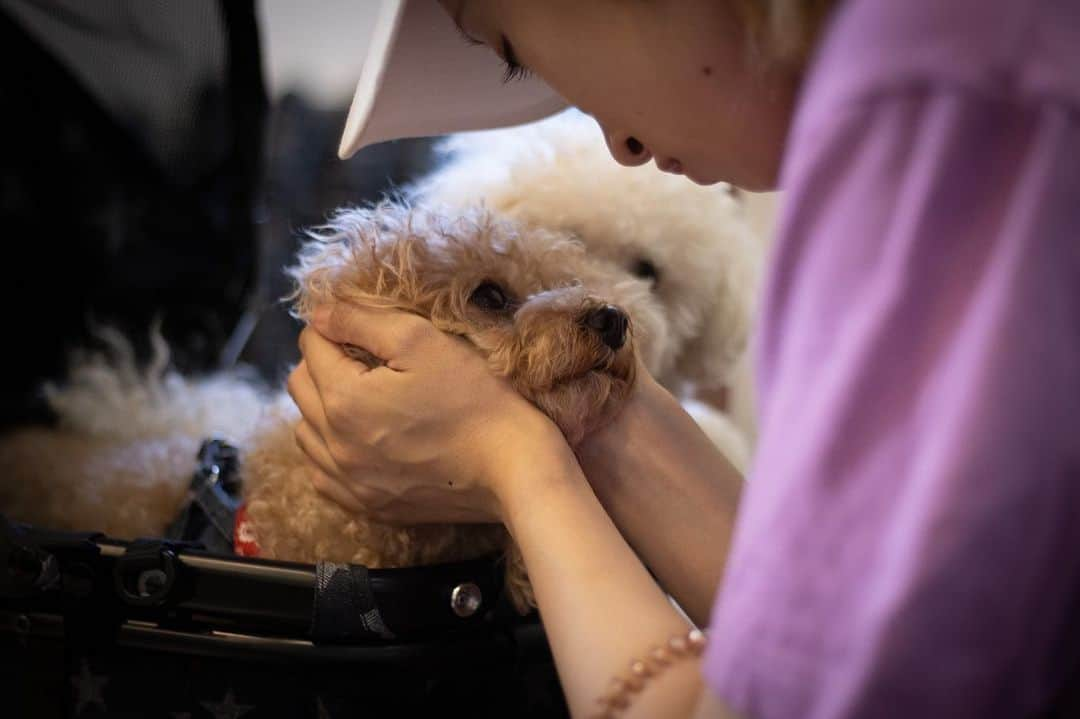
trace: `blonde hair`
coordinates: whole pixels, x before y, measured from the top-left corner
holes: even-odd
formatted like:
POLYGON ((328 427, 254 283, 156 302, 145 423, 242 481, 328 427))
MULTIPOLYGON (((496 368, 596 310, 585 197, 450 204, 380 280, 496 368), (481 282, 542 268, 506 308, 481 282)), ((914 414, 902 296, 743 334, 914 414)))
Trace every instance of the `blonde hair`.
POLYGON ((839 0, 734 0, 734 6, 745 24, 755 53, 765 62, 797 67, 804 65, 811 53, 828 15, 839 0))

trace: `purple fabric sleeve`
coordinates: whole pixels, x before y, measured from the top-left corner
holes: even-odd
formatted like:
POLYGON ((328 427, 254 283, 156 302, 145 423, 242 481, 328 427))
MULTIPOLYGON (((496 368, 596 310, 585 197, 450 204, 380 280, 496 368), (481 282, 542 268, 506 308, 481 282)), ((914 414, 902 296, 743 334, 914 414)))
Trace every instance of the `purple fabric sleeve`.
POLYGON ((714 612, 704 669, 707 682, 731 707, 755 719, 867 717, 1030 717, 1053 701, 1080 652, 1080 239, 1080 111, 1066 93, 980 92, 978 85, 922 75, 889 85, 883 72, 856 92, 844 93, 819 78, 809 85, 822 91, 797 121, 783 175, 787 198, 768 278, 757 342, 761 438, 737 526, 734 547, 714 612))

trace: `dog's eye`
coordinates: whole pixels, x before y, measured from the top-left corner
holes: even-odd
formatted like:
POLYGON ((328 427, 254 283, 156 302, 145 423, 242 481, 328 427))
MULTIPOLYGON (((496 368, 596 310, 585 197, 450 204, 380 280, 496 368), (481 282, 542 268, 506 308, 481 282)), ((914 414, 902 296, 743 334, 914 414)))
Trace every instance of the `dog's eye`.
POLYGON ((501 288, 493 282, 489 281, 485 281, 478 286, 472 293, 469 299, 471 303, 487 311, 501 311, 506 309, 509 304, 509 299, 501 288))
POLYGON ((633 274, 644 279, 651 280, 654 284, 658 282, 659 278, 659 273, 657 268, 650 260, 642 258, 637 261, 632 268, 633 274))

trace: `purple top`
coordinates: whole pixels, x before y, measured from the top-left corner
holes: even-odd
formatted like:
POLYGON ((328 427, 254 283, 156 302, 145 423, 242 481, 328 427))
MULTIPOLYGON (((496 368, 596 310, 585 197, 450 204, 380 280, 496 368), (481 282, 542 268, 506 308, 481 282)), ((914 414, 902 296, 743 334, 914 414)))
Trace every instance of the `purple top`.
POLYGON ((1080 223, 1080 3, 1075 0, 847 0, 835 13, 804 87, 781 176, 787 194, 756 339, 761 437, 714 616, 704 668, 707 683, 733 708, 754 718, 1027 717, 1055 702, 1080 652, 1080 223))

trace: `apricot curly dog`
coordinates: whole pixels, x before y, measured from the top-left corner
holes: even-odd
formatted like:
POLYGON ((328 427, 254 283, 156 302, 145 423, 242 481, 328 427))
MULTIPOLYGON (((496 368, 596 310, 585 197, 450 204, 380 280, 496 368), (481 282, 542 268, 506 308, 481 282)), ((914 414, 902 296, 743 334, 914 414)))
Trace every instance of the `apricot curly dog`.
MULTIPOLYGON (((460 560, 497 552, 507 552, 507 587, 516 606, 523 610, 534 603, 521 558, 503 527, 496 525, 385 526, 353 515, 316 493, 308 478, 306 460, 293 439, 296 410, 285 393, 260 391, 249 378, 230 374, 189 380, 156 366, 140 373, 120 349, 111 357, 83 357, 74 367, 68 384, 48 391, 61 420, 59 429, 21 429, 0 439, 0 463, 8 472, 0 489, 0 510, 18 520, 64 529, 98 529, 117 537, 159 536, 183 506, 199 440, 220 432, 242 447, 242 478, 247 514, 263 557, 304 562, 329 561, 389 567, 460 560)), ((385 202, 374 208, 341 211, 328 225, 313 232, 291 272, 296 281, 295 313, 304 319, 315 305, 329 300, 402 309, 427 317, 440 329, 467 338, 499 374, 556 423, 573 446, 616 412, 633 384, 638 343, 649 343, 648 326, 656 324, 647 283, 590 257, 572 236, 522 226, 475 208, 447 214, 385 202)), ((360 347, 354 357, 372 360, 360 347)))

